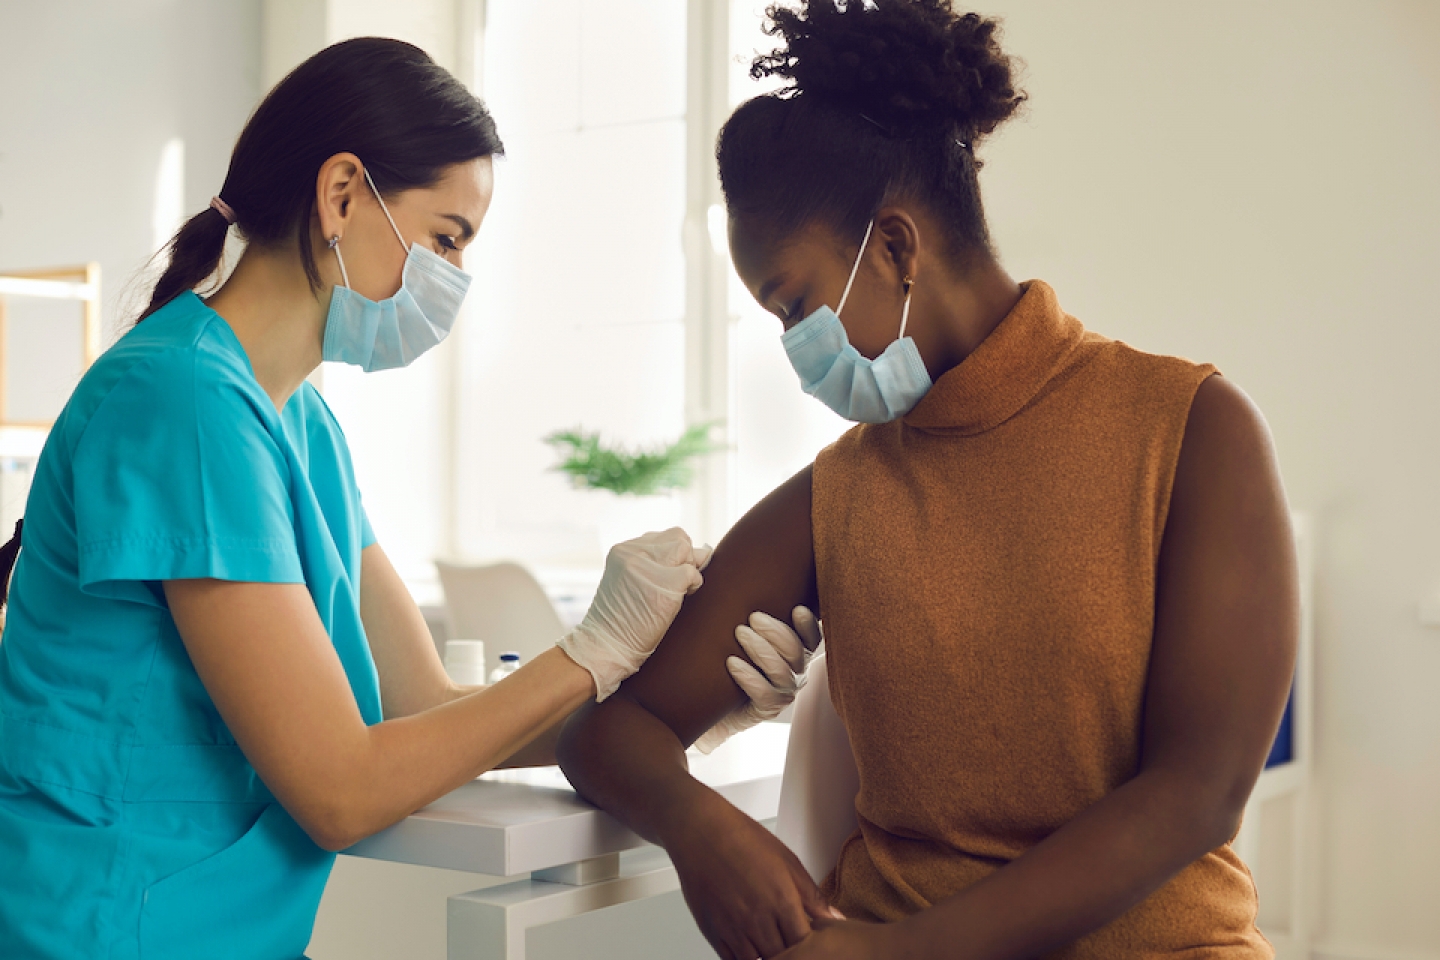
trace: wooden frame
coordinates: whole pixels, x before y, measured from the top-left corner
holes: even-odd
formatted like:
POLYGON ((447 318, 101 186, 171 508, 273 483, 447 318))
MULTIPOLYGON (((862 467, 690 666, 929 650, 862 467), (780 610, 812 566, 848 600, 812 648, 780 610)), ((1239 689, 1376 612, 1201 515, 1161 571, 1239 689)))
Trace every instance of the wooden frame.
POLYGON ((100 265, 92 262, 84 265, 23 271, 0 272, 0 428, 11 427, 49 429, 54 423, 42 421, 12 421, 7 411, 9 350, 6 297, 19 296, 80 301, 83 309, 82 372, 88 369, 98 356, 100 339, 100 265))

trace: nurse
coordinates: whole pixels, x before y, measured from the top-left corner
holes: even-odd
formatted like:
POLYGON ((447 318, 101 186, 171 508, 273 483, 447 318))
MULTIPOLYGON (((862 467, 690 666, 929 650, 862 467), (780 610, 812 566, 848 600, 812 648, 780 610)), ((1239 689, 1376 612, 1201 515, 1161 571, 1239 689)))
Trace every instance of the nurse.
MULTIPOLYGON (((446 677, 420 614, 368 525, 342 430, 306 377, 325 359, 378 370, 403 366, 447 335, 470 283, 460 259, 487 212, 500 140, 484 106, 416 47, 372 37, 334 45, 300 66, 265 99, 239 137, 221 195, 171 242, 171 261, 139 323, 88 371, 57 421, 37 467, 0 657, 0 957, 293 958, 303 955, 334 854, 497 765, 552 764, 556 726, 586 701, 604 699, 644 662, 688 595, 701 584, 709 551, 672 529, 612 549, 595 603, 575 631, 503 682, 487 688, 458 688, 446 677), (231 277, 207 301, 192 291, 214 276, 232 223, 248 244, 231 277)), ((785 703, 804 655, 789 628, 770 621, 763 632, 785 658, 745 675, 756 700, 721 725, 728 732, 785 703)))

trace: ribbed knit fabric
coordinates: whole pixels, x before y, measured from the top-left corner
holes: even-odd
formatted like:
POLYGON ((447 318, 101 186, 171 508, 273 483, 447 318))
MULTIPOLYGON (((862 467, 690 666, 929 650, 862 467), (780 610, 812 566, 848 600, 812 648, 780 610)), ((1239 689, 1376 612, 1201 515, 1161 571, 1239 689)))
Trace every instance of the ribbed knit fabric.
MULTIPOLYGON (((1038 843, 1137 773, 1143 701, 1153 631, 1157 563, 1176 465, 1192 399, 1214 367, 1145 353, 1091 333, 1062 311, 1050 286, 1031 280, 1017 306, 969 358, 944 375, 911 413, 896 423, 858 426, 820 454, 813 470, 813 533, 832 696, 849 733, 860 774, 859 830, 846 844, 825 890, 847 916, 892 922, 972 885, 1038 843)), ((1123 917, 1053 956, 1101 960, 1159 957, 1271 958, 1274 952, 1255 927, 1256 893, 1249 873, 1228 845, 1203 857, 1123 917)))

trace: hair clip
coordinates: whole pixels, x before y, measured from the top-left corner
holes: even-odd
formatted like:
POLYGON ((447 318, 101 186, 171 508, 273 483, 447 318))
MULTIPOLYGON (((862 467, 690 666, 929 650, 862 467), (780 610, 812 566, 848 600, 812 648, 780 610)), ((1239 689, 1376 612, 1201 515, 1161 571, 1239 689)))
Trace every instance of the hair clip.
POLYGON ((888 137, 892 136, 891 131, 874 119, 863 113, 857 114, 864 120, 876 127, 881 133, 888 137))

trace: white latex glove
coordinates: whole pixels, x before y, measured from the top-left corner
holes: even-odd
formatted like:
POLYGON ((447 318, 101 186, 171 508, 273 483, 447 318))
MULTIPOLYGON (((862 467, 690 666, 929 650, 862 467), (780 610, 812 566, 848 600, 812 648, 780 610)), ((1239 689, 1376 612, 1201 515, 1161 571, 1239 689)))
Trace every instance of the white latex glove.
POLYGON ((610 549, 597 594, 582 621, 558 644, 571 659, 591 673, 596 685, 596 701, 603 701, 649 657, 680 610, 684 597, 699 588, 704 581, 700 572, 708 563, 713 550, 710 546, 693 547, 688 535, 677 527, 617 544, 610 549))
POLYGON ((750 702, 732 712, 698 738, 694 746, 707 755, 731 736, 763 721, 773 719, 792 703, 805 682, 808 666, 823 638, 821 625, 807 607, 797 606, 792 612, 795 629, 762 612, 752 613, 749 624, 736 627, 736 638, 756 667, 738 657, 728 657, 726 665, 732 679, 750 698, 750 702))

